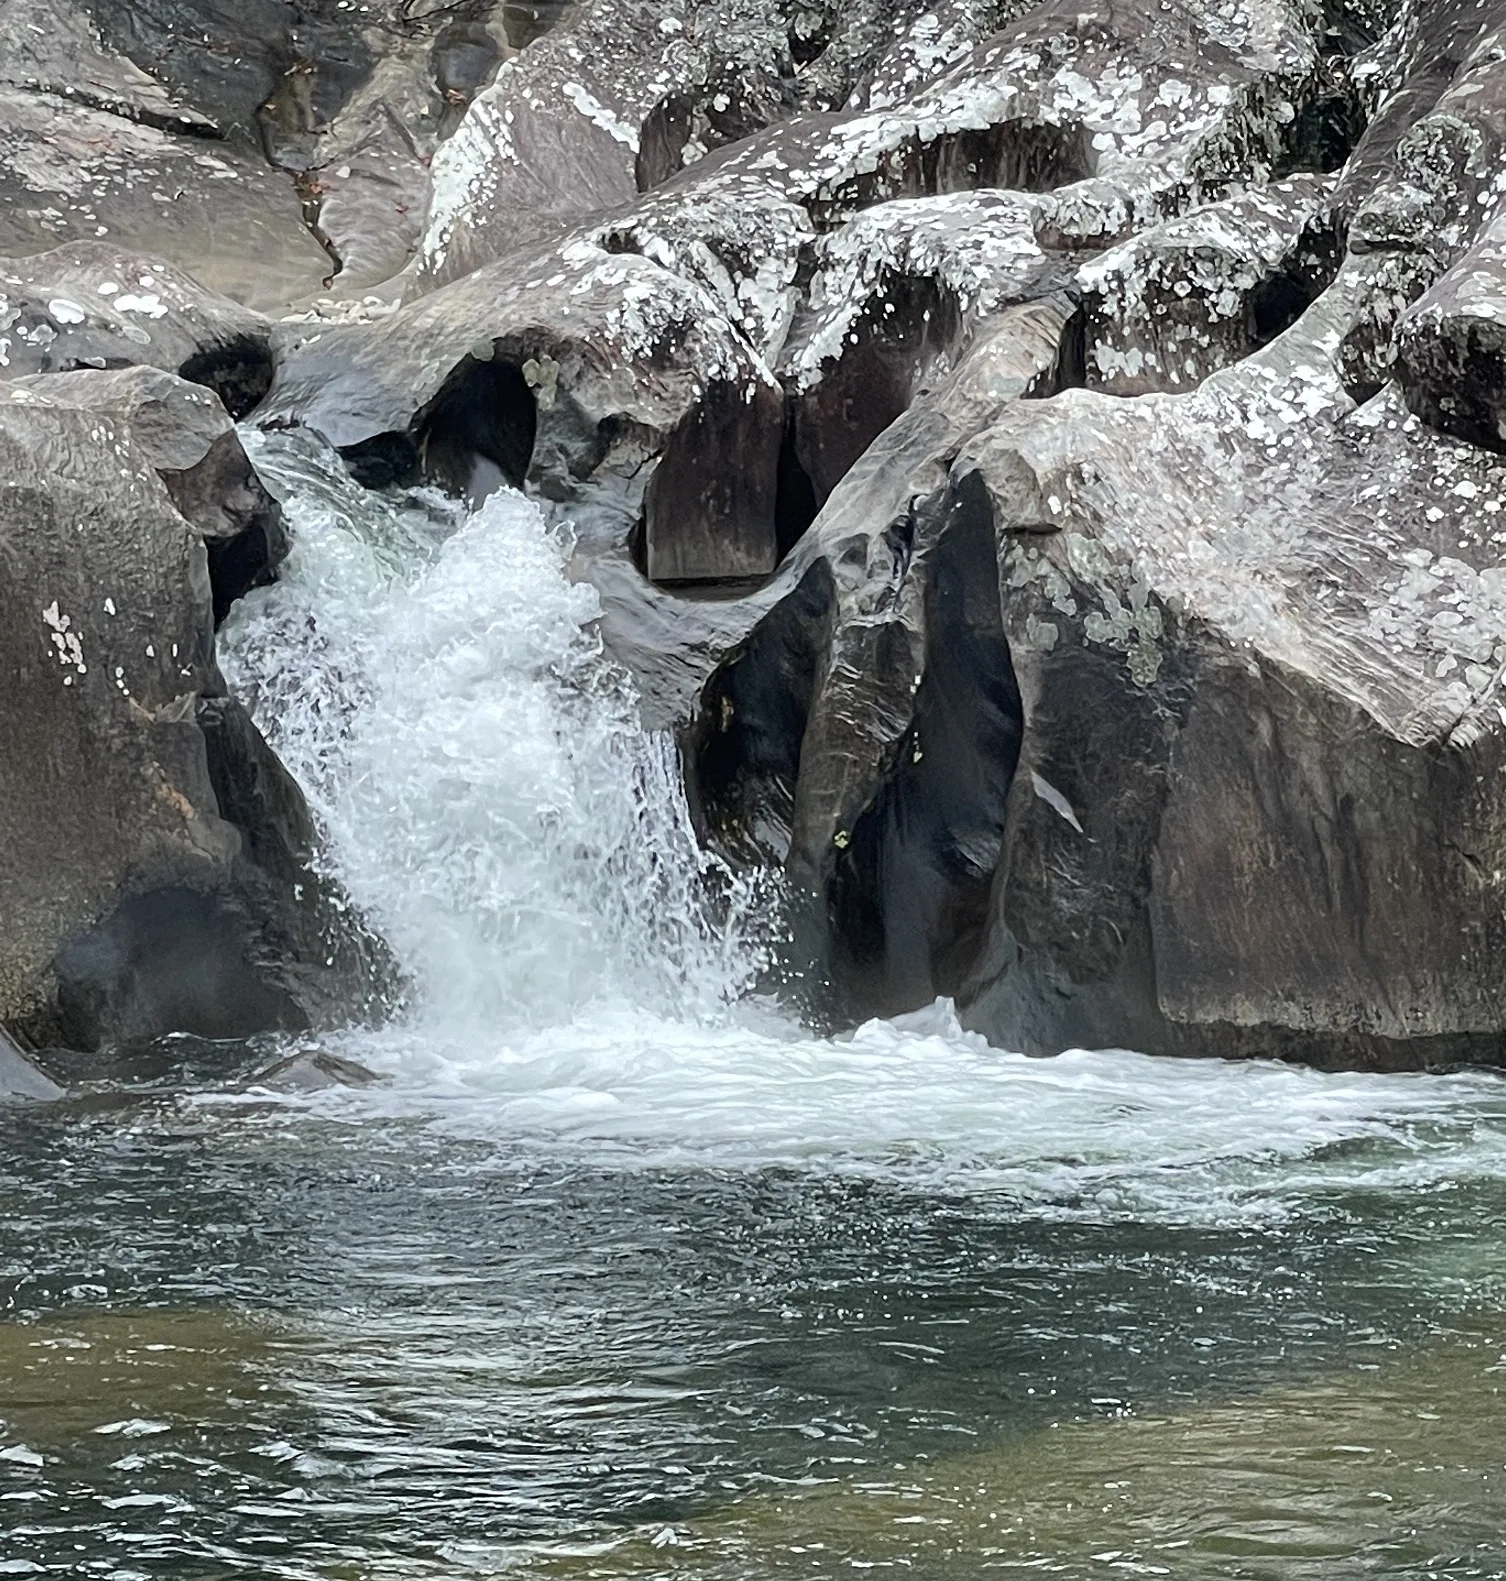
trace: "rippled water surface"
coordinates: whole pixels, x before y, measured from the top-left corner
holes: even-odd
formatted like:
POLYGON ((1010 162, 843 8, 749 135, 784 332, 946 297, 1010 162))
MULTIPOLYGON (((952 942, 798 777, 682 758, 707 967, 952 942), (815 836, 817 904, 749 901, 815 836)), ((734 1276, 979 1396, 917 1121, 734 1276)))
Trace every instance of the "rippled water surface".
MULTIPOLYGON (((1226 1158, 1224 1193, 1210 1196, 1207 1168, 1160 1159, 1176 1096, 1153 1091, 1120 1135, 1118 1198, 1101 1198, 1102 1170, 1009 1143, 1016 1180, 969 1191, 963 1153, 950 1176, 892 1149, 842 1165, 662 1160, 658 1148, 526 1134, 465 1138, 448 1106, 396 1119, 364 1093, 299 1105, 157 1096, 8 1116, 0 1153, 0 1409, 5 1571, 161 1576, 795 1575, 877 1566, 941 1578, 1022 1568, 1085 1576, 1106 1567, 1177 1576, 1494 1575, 1506 1573, 1506 1437, 1499 1389, 1506 1374, 1506 1196, 1495 1173, 1506 1105, 1488 1081, 1374 1083, 1378 1111, 1398 1084, 1411 1111, 1291 1157, 1226 1158)), ((1197 1085, 1238 1100, 1242 1072, 1211 1067, 1197 1085)), ((1366 1086, 1273 1070, 1271 1082, 1366 1086)), ((1087 1107, 1102 1057, 1076 1072, 1087 1107)))
POLYGON ((0 1113, 0 1573, 140 1578, 715 1577, 728 1581, 878 1571, 952 1580, 1021 1572, 1269 1578, 1506 1576, 1506 1083, 1493 1076, 1360 1077, 1091 1052, 1032 1062, 986 1046, 944 1005, 836 1038, 816 1037, 747 992, 776 937, 777 894, 724 871, 695 845, 669 742, 641 730, 630 683, 600 650, 592 591, 569 580, 569 528, 505 493, 472 515, 431 496, 369 496, 305 436, 246 436, 257 465, 287 506, 296 544, 278 584, 241 600, 221 634, 224 672, 308 792, 330 874, 394 947, 405 989, 384 1027, 328 1034, 324 1047, 375 1072, 375 1084, 289 1099, 257 1079, 290 1049, 164 1044, 123 1089, 106 1071, 65 1061, 66 1102, 0 1113))

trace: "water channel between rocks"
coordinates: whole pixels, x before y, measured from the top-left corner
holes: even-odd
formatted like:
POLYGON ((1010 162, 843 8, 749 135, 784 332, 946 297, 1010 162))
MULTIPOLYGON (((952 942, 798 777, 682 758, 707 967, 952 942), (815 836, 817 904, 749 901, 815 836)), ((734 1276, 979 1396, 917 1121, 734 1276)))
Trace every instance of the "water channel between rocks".
POLYGON ((391 941, 410 978, 408 1005, 386 1026, 325 1040, 385 1078, 378 1086, 292 1097, 225 1085, 226 1062, 253 1073, 282 1050, 167 1043, 134 1091, 90 1090, 43 1110, 0 1115, 0 1573, 161 1577, 676 1576, 1110 1574, 1272 1578, 1506 1576, 1506 1169, 1506 1087, 1494 1075, 1378 1077, 1090 1052, 1028 1062, 962 1032, 948 1006, 823 1040, 749 996, 768 901, 698 855, 667 742, 642 734, 628 687, 591 636, 595 594, 567 580, 569 540, 513 495, 466 519, 434 497, 365 495, 307 440, 247 435, 260 470, 288 507, 297 541, 282 581, 243 600, 221 637, 225 674, 309 792, 336 875, 391 941))

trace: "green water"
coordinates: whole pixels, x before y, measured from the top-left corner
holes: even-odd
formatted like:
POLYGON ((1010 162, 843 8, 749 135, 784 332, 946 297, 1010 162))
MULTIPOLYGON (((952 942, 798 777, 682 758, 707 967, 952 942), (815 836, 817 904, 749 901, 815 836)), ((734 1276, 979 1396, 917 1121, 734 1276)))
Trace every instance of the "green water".
MULTIPOLYGON (((1095 1211, 1071 1194, 1072 1161, 1050 1158, 1055 1195, 893 1167, 666 1160, 576 1137, 466 1136, 453 1120, 343 1098, 305 1108, 167 1096, 95 1097, 0 1116, 0 1573, 151 1577, 690 1576, 1110 1574, 1272 1578, 1506 1576, 1506 1186, 1496 1170, 1506 1124, 1493 1086, 1420 1079, 1432 1114, 1292 1158, 1248 1158, 1241 1210, 1206 1213, 1204 1178, 1188 1174, 1186 1212, 1095 1211)), ((1167 1175, 1151 1134, 1141 1170, 1167 1175)))

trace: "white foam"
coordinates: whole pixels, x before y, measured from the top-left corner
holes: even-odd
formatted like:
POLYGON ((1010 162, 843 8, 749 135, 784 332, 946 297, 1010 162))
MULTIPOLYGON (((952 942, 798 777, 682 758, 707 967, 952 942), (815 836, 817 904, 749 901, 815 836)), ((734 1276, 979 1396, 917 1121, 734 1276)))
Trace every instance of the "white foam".
POLYGON ((349 893, 390 942, 415 985, 411 1025, 452 1040, 478 1041, 569 1020, 587 1005, 618 1004, 703 1016, 725 1008, 757 961, 743 949, 741 929, 711 923, 707 893, 723 876, 698 849, 683 798, 672 741, 641 730, 628 678, 604 658, 593 623, 600 610, 594 589, 565 576, 570 545, 521 495, 504 489, 471 516, 424 496, 400 507, 361 491, 309 437, 252 437, 256 462, 286 504, 296 543, 278 583, 243 600, 222 631, 223 668, 279 754, 305 787, 326 837, 327 858, 349 893))

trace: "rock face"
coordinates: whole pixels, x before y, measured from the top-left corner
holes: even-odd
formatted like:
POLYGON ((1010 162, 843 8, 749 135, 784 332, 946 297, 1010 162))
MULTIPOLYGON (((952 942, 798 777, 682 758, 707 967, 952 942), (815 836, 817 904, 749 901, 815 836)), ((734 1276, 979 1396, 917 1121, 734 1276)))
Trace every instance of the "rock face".
POLYGON ((358 987, 374 989, 371 951, 342 924, 325 889, 306 869, 312 833, 301 795, 224 689, 214 662, 210 541, 242 570, 277 539, 276 509, 250 473, 223 407, 211 392, 151 368, 41 376, 0 384, 0 671, 6 747, 0 777, 7 855, 0 880, 6 939, 0 958, 0 1017, 34 1042, 87 1047, 152 1038, 169 1029, 229 1037, 331 1013, 358 987))
POLYGON ((779 384, 701 288, 645 258, 584 240, 557 253, 525 254, 507 266, 489 267, 378 326, 338 326, 288 350, 262 416, 272 422, 299 420, 321 431, 372 482, 416 477, 421 470, 451 488, 479 497, 502 481, 528 484, 548 499, 569 503, 586 537, 621 543, 642 522, 650 571, 660 580, 766 575, 777 562, 777 487, 785 408, 779 384))
POLYGON ((602 590, 604 639, 638 677, 648 722, 680 729, 698 826, 732 861, 780 868, 791 900, 791 969, 813 1014, 834 1021, 911 1009, 945 993, 995 1042, 1045 1053, 1079 1043, 1390 1067, 1504 1058, 1506 541, 1506 5, 1415 0, 1120 1, 583 0, 534 37, 509 5, 158 4, 0 0, 0 298, 1 415, 13 452, 66 458, 5 517, 18 738, 45 744, 53 801, 108 761, 109 792, 73 800, 109 860, 84 868, 32 829, 15 877, 25 946, 0 995, 0 1017, 107 1038, 232 1004, 246 1026, 307 1016, 325 896, 306 885, 307 815, 213 671, 212 620, 277 563, 280 529, 210 391, 237 417, 317 429, 370 486, 424 479, 476 500, 503 482, 524 487, 575 527, 578 571, 602 590), (182 914, 245 970, 180 969, 162 920, 182 914), (273 326, 137 250, 159 252, 243 301, 298 313, 273 326), (97 532, 25 536, 26 512, 60 522, 90 501, 97 532), (175 663, 123 610, 153 608, 175 663), (161 999, 196 972, 207 986, 190 1008, 161 999))
MULTIPOLYGON (((1147 3, 1101 19, 1063 6, 898 16, 887 40, 855 16, 753 0, 663 6, 600 0, 502 67, 434 158, 435 195, 407 305, 391 320, 319 329, 288 345, 264 418, 309 422, 376 478, 413 472, 474 491, 499 478, 522 479, 567 509, 590 542, 630 551, 654 583, 731 582, 769 574, 867 446, 914 401, 945 380, 980 327, 1006 307, 1052 293, 1073 277, 1082 254, 1330 150, 1318 135, 1337 90, 1305 10, 1269 4, 1214 26, 1194 12, 1147 3), (849 84, 841 110, 810 74, 831 50, 849 84)), ((1230 199, 1225 261, 1212 264, 1189 319, 1221 289, 1237 322, 1202 360, 1244 355, 1322 288, 1337 262, 1326 184, 1307 175, 1262 198, 1230 199)), ((1193 244, 1165 238, 1168 259, 1193 244)))
POLYGON ((506 477, 557 503, 582 533, 581 569, 603 589, 606 638, 639 675, 651 720, 684 724, 692 797, 705 835, 736 860, 781 866, 790 883, 796 973, 833 1018, 906 1010, 946 992, 996 1041, 1043 1052, 1078 1043, 1391 1065, 1503 1056, 1493 752, 1506 727, 1492 578, 1501 432, 1497 20, 1479 7, 1245 4, 1214 13, 1193 5, 950 7, 919 15, 759 4, 655 7, 601 0, 503 68, 435 157, 435 195, 407 305, 391 318, 289 341, 265 413, 317 427, 374 477, 421 474, 476 493, 506 477), (712 584, 716 603, 682 596, 688 581, 712 584))
POLYGON ((346 0, 251 0, 239 5, 196 0, 0 0, 0 254, 25 255, 68 241, 103 239, 189 268, 202 283, 256 307, 276 310, 313 298, 337 279, 341 296, 368 290, 401 271, 417 249, 430 206, 430 159, 473 97, 513 49, 521 28, 537 31, 502 0, 463 0, 437 5, 388 0, 358 5, 346 0))
POLYGON ((242 418, 260 402, 272 382, 272 323, 235 302, 206 291, 182 271, 154 259, 101 242, 74 243, 25 258, 0 259, 0 374, 6 377, 135 366, 156 367, 212 389, 232 417, 242 418))
POLYGON ((1388 72, 1411 124, 1383 111, 1353 157, 1372 177, 1300 175, 1160 221, 1081 265, 1073 280, 1084 389, 968 409, 955 383, 914 402, 835 489, 752 631, 709 682, 691 747, 707 826, 733 850, 750 842, 783 861, 805 902, 805 947, 852 1014, 957 993, 969 1021, 998 1041, 1042 1053, 1077 1044, 1399 1066, 1506 1058, 1506 1005, 1500 992, 1506 631, 1496 599, 1502 503, 1495 207, 1500 83, 1494 23, 1432 11, 1407 14, 1356 67, 1388 72), (945 606, 944 546, 987 541, 966 584, 988 606, 961 620, 945 606), (1416 79, 1451 48, 1461 66, 1427 98, 1416 79), (888 511, 873 500, 874 471, 901 478, 888 511), (916 774, 940 755, 939 784, 917 794, 916 774))

